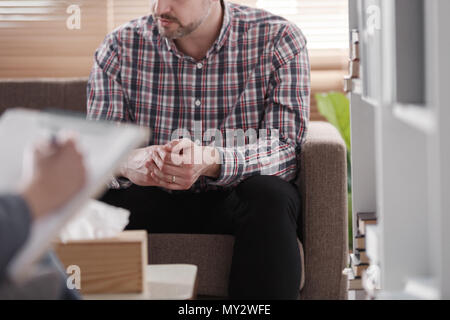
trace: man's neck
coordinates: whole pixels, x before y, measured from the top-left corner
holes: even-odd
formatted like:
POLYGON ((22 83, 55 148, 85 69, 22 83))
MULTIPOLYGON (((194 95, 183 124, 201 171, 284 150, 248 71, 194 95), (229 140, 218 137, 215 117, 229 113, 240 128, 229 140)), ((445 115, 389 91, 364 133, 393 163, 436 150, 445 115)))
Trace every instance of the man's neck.
POLYGON ((206 54, 218 37, 219 37, 223 21, 224 10, 220 2, 215 2, 212 7, 209 15, 201 25, 193 32, 187 36, 179 39, 174 40, 177 47, 183 53, 192 57, 198 61, 204 58, 206 54))

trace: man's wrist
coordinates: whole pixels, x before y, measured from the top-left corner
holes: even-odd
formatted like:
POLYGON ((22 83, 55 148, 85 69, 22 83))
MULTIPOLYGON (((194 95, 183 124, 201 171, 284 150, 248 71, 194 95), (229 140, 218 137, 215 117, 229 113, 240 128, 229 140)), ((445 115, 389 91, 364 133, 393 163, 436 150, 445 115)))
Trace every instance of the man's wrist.
POLYGON ((123 164, 119 167, 117 174, 117 177, 120 177, 127 178, 127 164, 125 163, 123 164))
POLYGON ((41 193, 41 188, 35 185, 28 185, 21 193, 22 197, 28 205, 30 209, 31 216, 34 220, 38 219, 46 214, 49 209, 50 209, 47 202, 45 193, 41 193))
POLYGON ((213 164, 209 166, 207 171, 205 172, 205 176, 212 178, 213 178, 217 179, 220 175, 221 169, 221 165, 219 164, 213 164))
POLYGON ((204 153, 208 155, 207 163, 209 163, 206 170, 205 171, 204 176, 217 179, 220 175, 221 171, 220 156, 220 154, 218 150, 212 147, 207 147, 207 151, 208 152, 204 153))

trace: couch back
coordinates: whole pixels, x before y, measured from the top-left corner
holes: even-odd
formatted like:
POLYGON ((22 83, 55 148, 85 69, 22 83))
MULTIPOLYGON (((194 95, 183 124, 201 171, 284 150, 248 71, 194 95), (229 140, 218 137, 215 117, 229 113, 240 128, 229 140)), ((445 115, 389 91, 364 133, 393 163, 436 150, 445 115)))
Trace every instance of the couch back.
POLYGON ((62 79, 17 79, 19 80, 0 79, 0 115, 7 109, 17 107, 32 109, 42 109, 53 108, 86 113, 86 89, 88 78, 64 78, 62 79))

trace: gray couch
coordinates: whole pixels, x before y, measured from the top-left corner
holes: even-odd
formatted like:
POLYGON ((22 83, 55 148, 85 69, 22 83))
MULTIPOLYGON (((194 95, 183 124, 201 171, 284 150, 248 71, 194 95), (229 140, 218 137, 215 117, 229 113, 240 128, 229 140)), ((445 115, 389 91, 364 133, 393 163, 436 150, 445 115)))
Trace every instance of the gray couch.
MULTIPOLYGON (((327 122, 310 122, 307 138, 301 153, 300 172, 297 183, 301 192, 303 207, 299 224, 299 247, 303 264, 300 299, 345 299, 347 294, 346 277, 341 273, 346 265, 348 253, 347 222, 347 176, 346 147, 337 130, 327 122)), ((230 264, 233 247, 233 237, 228 235, 168 234, 149 234, 149 263, 155 264, 164 263, 188 263, 197 265, 199 271, 197 295, 208 297, 226 297, 230 264)), ((6 108, 19 107, 38 109, 55 108, 81 112, 85 112, 87 79, 48 79, 0 80, 0 115, 6 108)))

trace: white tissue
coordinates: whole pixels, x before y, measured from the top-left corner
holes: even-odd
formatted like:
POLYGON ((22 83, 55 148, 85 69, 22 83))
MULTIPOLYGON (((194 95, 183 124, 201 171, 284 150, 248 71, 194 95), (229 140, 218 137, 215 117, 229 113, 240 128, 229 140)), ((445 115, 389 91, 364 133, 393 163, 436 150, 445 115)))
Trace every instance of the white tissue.
POLYGON ((59 237, 63 243, 73 240, 86 240, 106 238, 111 238, 116 236, 123 231, 126 226, 129 222, 129 216, 130 212, 127 210, 108 205, 102 202, 94 200, 90 200, 73 219, 61 230, 59 237))

